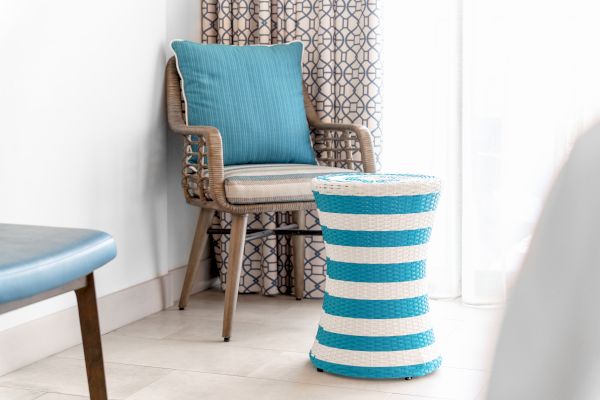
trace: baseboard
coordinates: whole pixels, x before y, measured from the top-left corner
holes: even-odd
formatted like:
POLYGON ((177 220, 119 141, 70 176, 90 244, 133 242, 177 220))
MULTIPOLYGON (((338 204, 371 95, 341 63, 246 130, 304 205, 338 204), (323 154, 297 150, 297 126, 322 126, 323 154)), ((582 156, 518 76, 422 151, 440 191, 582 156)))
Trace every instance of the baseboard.
MULTIPOLYGON (((81 343, 78 315, 76 307, 67 309, 14 327, 0 332, 0 376, 81 343)), ((98 302, 101 330, 106 333, 169 307, 177 300, 185 275, 185 268, 181 267, 172 270, 165 276, 156 278, 99 298, 98 302)), ((192 293, 195 293, 209 288, 212 282, 209 275, 210 260, 206 259, 202 261, 192 293)))

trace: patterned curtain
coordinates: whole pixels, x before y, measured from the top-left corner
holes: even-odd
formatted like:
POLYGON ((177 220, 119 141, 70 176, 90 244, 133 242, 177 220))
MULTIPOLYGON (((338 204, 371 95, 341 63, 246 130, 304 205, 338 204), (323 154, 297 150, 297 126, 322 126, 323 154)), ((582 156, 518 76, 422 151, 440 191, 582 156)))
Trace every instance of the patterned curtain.
MULTIPOLYGON (((252 44, 270 44, 301 40, 305 46, 303 69, 305 83, 320 116, 326 121, 356 123, 369 127, 372 133, 377 160, 381 149, 380 121, 381 117, 380 85, 381 81, 380 50, 380 21, 378 0, 201 0, 201 38, 203 42, 241 45, 252 44)), ((290 241, 288 237, 282 236, 256 240, 246 244, 240 289, 241 293, 259 292, 268 295, 291 292, 293 288, 290 241)), ((305 298, 322 298, 325 278, 325 263, 324 246, 320 237, 306 237, 305 282, 305 298)), ((288 213, 264 213, 249 216, 249 228, 270 228, 292 221, 288 213)), ((214 235, 214 250, 223 288, 226 280, 229 237, 224 235, 214 235)), ((307 229, 319 229, 316 212, 307 212, 306 217, 307 229)), ((215 222, 228 229, 231 220, 228 214, 221 214, 215 222)))

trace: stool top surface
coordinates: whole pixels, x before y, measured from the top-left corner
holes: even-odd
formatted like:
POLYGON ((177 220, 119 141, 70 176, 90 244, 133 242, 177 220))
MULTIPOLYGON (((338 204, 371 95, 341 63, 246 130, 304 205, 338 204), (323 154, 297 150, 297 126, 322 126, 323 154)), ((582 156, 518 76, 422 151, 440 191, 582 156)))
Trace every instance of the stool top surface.
POLYGON ((97 268, 105 264, 116 256, 116 250, 113 238, 106 233, 94 230, 6 224, 0 224, 0 304, 29 297, 63 285, 88 274, 97 268))
POLYGON ((439 192, 441 188, 441 183, 439 179, 433 176, 408 174, 345 173, 343 174, 334 174, 318 176, 312 180, 312 185, 313 191, 323 194, 352 195, 355 196, 365 195, 378 196, 397 196, 427 194, 439 192))

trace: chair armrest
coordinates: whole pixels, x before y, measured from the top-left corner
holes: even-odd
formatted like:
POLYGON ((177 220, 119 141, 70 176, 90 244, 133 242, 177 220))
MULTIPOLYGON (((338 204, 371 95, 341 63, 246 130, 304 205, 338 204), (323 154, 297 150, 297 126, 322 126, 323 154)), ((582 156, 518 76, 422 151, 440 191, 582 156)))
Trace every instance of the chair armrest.
POLYGON ((317 153, 317 159, 321 162, 331 166, 339 166, 350 169, 360 169, 364 172, 369 173, 375 172, 375 160, 371 135, 369 129, 361 125, 353 124, 327 123, 313 118, 308 122, 315 134, 315 150, 317 153), (359 160, 353 156, 358 153, 359 160))
POLYGON ((224 200, 224 172, 222 142, 221 135, 217 128, 210 126, 189 126, 184 123, 181 113, 169 114, 169 126, 172 132, 182 136, 184 140, 184 153, 182 169, 183 177, 182 182, 185 196, 188 201, 199 198, 204 201, 219 200, 224 200))
POLYGON ((216 134, 220 136, 220 134, 217 128, 210 126, 190 126, 183 124, 174 124, 169 120, 169 127, 172 132, 181 135, 185 136, 190 135, 201 136, 207 138, 212 135, 216 134))
POLYGON ((175 58, 173 56, 168 62, 165 71, 167 118, 170 129, 175 133, 182 136, 184 140, 183 172, 182 184, 185 197, 189 203, 196 202, 206 203, 213 200, 224 201, 224 173, 223 156, 221 136, 217 128, 210 126, 188 126, 184 118, 185 110, 182 106, 183 102, 181 90, 181 82, 177 71, 175 58))

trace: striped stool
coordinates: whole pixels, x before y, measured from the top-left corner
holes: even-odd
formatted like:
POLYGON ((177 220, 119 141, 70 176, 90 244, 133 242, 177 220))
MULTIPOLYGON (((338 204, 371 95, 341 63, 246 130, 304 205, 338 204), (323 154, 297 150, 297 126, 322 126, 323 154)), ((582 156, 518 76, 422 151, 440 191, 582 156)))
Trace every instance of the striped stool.
POLYGON ((439 180, 430 176, 373 174, 337 174, 317 177, 312 182, 327 255, 327 272, 326 291, 323 306, 324 312, 321 318, 316 339, 310 353, 310 359, 317 369, 340 375, 365 378, 409 378, 426 375, 439 368, 441 362, 430 321, 425 270, 426 251, 440 188, 439 180))

